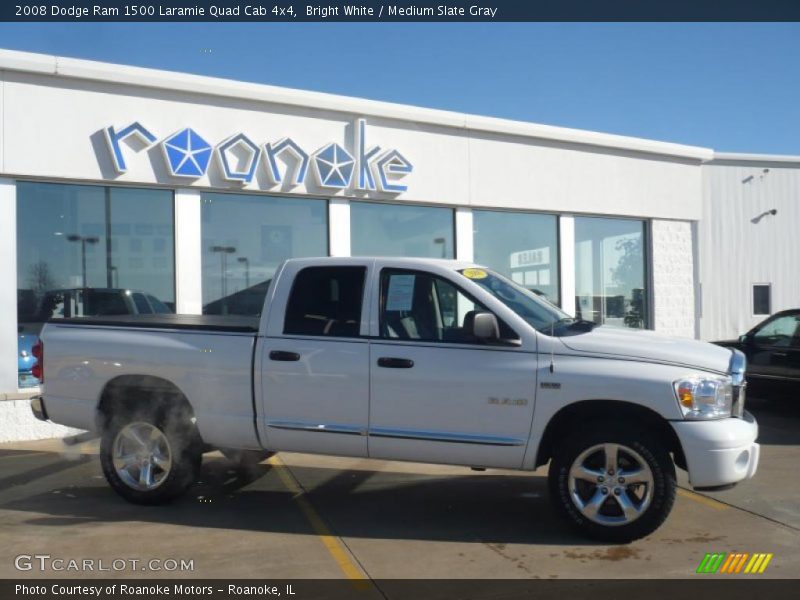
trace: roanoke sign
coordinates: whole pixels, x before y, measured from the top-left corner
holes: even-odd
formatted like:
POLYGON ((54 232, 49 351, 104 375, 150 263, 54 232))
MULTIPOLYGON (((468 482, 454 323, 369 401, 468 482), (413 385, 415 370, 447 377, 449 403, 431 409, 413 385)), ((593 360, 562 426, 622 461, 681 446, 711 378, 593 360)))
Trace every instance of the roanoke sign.
POLYGON ((223 178, 228 181, 243 184, 251 184, 258 169, 263 168, 272 183, 293 186, 309 185, 308 177, 313 177, 313 183, 322 188, 341 190, 375 191, 398 194, 408 190, 402 180, 413 171, 413 165, 397 150, 367 145, 367 123, 364 118, 356 120, 352 152, 337 142, 329 142, 311 153, 289 137, 267 142, 253 140, 242 132, 235 133, 214 146, 196 129, 187 127, 160 139, 140 122, 133 122, 120 128, 109 126, 104 131, 114 169, 120 174, 127 173, 130 152, 160 146, 167 170, 172 177, 186 179, 197 179, 207 174, 212 160, 216 160, 223 178), (134 140, 139 142, 135 149, 129 142, 134 140))

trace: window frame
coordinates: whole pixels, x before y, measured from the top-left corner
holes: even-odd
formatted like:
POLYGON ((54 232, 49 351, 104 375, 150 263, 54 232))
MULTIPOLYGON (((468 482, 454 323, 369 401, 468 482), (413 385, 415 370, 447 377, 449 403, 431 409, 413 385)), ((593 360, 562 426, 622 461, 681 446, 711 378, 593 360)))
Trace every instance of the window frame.
POLYGON ((337 265, 309 265, 300 267, 293 275, 292 284, 287 295, 283 313, 283 318, 280 328, 280 335, 287 337, 298 337, 331 340, 356 339, 369 337, 361 333, 364 317, 364 309, 368 309, 366 293, 368 288, 370 273, 366 265, 352 265, 341 264, 337 265), (362 274, 360 297, 360 308, 358 316, 356 335, 322 335, 287 331, 287 321, 292 303, 292 299, 301 275, 307 271, 320 270, 335 270, 337 269, 360 270, 362 274))
MULTIPOLYGON (((573 232, 577 229, 578 221, 589 219, 637 222, 642 225, 642 246, 644 291, 646 296, 643 305, 645 316, 642 328, 635 328, 626 326, 622 328, 636 331, 653 330, 655 321, 654 273, 652 258, 654 254, 652 228, 653 219, 630 216, 604 215, 584 214, 572 214, 574 221, 573 232)), ((574 248, 573 253, 573 278, 577 280, 578 259, 577 254, 577 236, 573 233, 572 243, 574 248)), ((576 286, 573 310, 577 316, 579 311, 577 304, 578 295, 576 286)), ((604 314, 603 319, 598 325, 606 325, 604 314)), ((562 306, 563 311, 567 309, 562 306)), ((561 237, 558 242, 561 244, 561 237)))
MULTIPOLYGON (((564 279, 562 269, 563 248, 562 247, 562 222, 561 217, 567 213, 530 210, 522 210, 514 208, 494 208, 476 207, 472 209, 474 221, 475 213, 501 213, 515 215, 526 215, 553 217, 555 221, 555 241, 554 248, 555 260, 553 261, 554 269, 557 278, 556 293, 558 297, 558 301, 554 303, 564 310, 564 279)), ((506 275, 500 270, 489 264, 485 264, 477 257, 473 250, 473 257, 475 264, 483 264, 494 271, 513 280, 510 274, 506 275)), ((475 248, 476 232, 473 230, 472 237, 473 249, 475 248)), ((553 301, 545 296, 546 300, 553 301)), ((528 289, 524 284, 519 284, 528 289)), ((577 217, 582 215, 574 215, 577 217)))
MULTIPOLYGON (((26 177, 14 178, 16 193, 15 206, 20 202, 20 188, 29 185, 42 185, 75 188, 94 188, 102 191, 104 198, 103 220, 105 240, 100 250, 106 273, 106 288, 74 286, 56 286, 55 290, 90 289, 134 289, 155 295, 150 291, 138 287, 120 286, 119 272, 112 263, 112 258, 119 250, 112 247, 111 239, 117 240, 120 236, 111 232, 114 223, 111 217, 114 199, 113 195, 116 190, 164 193, 169 194, 169 199, 164 201, 169 207, 169 216, 171 228, 171 244, 167 245, 171 253, 171 260, 165 265, 171 275, 170 280, 171 299, 156 298, 174 314, 178 313, 178 245, 179 227, 176 216, 176 188, 134 183, 80 181, 73 180, 37 179, 26 177)), ((19 244, 19 211, 17 211, 17 219, 15 225, 17 247, 19 244)), ((15 270, 20 266, 18 257, 15 262, 15 270)), ((15 284, 19 290, 19 276, 15 284)), ((37 318, 41 315, 37 310, 37 318)), ((16 322, 19 326, 19 317, 16 322)))
MULTIPOLYGON (((236 197, 268 202, 273 201, 303 201, 310 200, 324 204, 324 231, 326 240, 324 253, 316 254, 291 255, 287 259, 303 259, 318 256, 331 257, 334 243, 334 236, 331 227, 331 201, 336 199, 328 195, 316 194, 289 194, 272 191, 222 189, 218 188, 211 188, 202 191, 200 195, 200 236, 202 241, 206 225, 203 212, 208 204, 212 204, 218 197, 235 199, 236 197)), ((201 280, 200 285, 200 296, 199 300, 202 314, 217 314, 205 312, 205 306, 221 301, 222 297, 209 300, 205 299, 205 270, 206 251, 201 243, 199 276, 201 280)), ((275 266, 275 271, 267 281, 271 282, 280 271, 280 264, 284 261, 279 261, 275 266)), ((264 299, 269 295, 269 284, 264 299)), ((236 317, 238 313, 227 313, 236 317)), ((283 330, 282 323, 279 330, 283 330)))
POLYGON ((756 317, 768 317, 772 315, 772 282, 756 282, 751 284, 751 292, 750 296, 751 304, 751 316, 756 317), (767 305, 768 312, 764 313, 756 313, 756 300, 755 295, 757 287, 766 287, 768 294, 767 301, 768 307, 767 305))
POLYGON ((389 202, 377 201, 373 199, 350 199, 350 256, 357 258, 375 257, 380 258, 406 257, 417 258, 426 258, 448 260, 458 260, 458 240, 456 207, 447 205, 442 205, 423 203, 389 202), (354 243, 353 230, 353 208, 357 205, 371 205, 387 207, 414 208, 441 209, 449 212, 450 216, 450 222, 449 227, 452 238, 452 257, 417 256, 404 254, 384 254, 368 253, 364 254, 356 253, 353 247, 354 243))
MULTIPOLYGON (((376 339, 382 342, 397 343, 442 344, 453 346, 467 346, 472 348, 489 349, 506 348, 510 347, 506 343, 490 344, 478 342, 449 340, 443 339, 408 339, 385 337, 384 332, 385 295, 384 277, 387 272, 410 275, 421 275, 429 277, 435 280, 442 280, 451 285, 470 302, 483 307, 485 311, 494 315, 502 332, 504 327, 510 332, 514 334, 513 340, 522 342, 522 336, 484 303, 476 298, 455 281, 440 274, 422 270, 388 266, 382 266, 377 273, 378 290, 377 305, 377 320, 378 330, 376 339)), ((436 302, 438 306, 439 301, 437 292, 436 302)))

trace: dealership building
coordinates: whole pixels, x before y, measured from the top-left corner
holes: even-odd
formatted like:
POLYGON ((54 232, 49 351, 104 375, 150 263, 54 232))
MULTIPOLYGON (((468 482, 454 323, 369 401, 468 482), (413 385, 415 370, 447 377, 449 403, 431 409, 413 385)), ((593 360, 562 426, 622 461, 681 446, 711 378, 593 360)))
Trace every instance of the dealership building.
POLYGON ((161 312, 231 314, 257 312, 268 281, 280 263, 288 257, 382 255, 456 258, 489 266, 559 305, 571 315, 614 326, 652 329, 667 334, 712 340, 736 336, 776 310, 800 305, 800 279, 796 276, 800 245, 800 157, 720 154, 711 149, 168 72, 10 51, 0 54, 0 441, 62 435, 66 429, 33 420, 26 405, 37 389, 24 364, 45 318, 91 310, 93 314, 161 312))

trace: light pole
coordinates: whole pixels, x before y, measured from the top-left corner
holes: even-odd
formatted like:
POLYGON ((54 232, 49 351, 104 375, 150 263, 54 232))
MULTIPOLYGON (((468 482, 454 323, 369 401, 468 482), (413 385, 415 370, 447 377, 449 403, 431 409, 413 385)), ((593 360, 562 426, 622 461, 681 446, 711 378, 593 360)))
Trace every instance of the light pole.
POLYGON ((227 255, 232 254, 236 252, 236 248, 232 246, 224 246, 216 245, 211 247, 211 251, 215 253, 219 253, 221 258, 221 286, 222 314, 227 314, 227 299, 226 301, 227 291, 226 275, 227 265, 227 255))
POLYGON ((443 237, 438 237, 433 240, 434 244, 441 245, 442 251, 442 258, 446 258, 446 239, 443 237))
POLYGON ((250 288, 249 281, 249 259, 246 257, 240 257, 236 260, 240 263, 244 264, 245 274, 246 288, 250 288))
POLYGON ((87 288, 86 258, 86 244, 95 244, 99 242, 99 238, 96 236, 82 236, 78 234, 69 234, 66 239, 70 242, 81 242, 81 254, 82 276, 82 288, 87 288))

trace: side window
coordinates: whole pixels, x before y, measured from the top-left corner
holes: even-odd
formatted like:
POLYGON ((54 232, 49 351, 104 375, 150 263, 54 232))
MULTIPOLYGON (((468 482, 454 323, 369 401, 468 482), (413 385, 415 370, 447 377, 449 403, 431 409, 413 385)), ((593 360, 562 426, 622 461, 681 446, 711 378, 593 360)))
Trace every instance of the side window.
POLYGON ((85 302, 82 316, 103 316, 126 315, 131 313, 120 292, 106 292, 95 290, 88 290, 85 298, 85 302))
POLYGON ((169 314, 172 312, 169 307, 162 302, 158 299, 151 295, 147 295, 147 299, 152 307, 154 313, 159 314, 169 314))
MULTIPOLYGON (((384 269, 381 274, 380 330, 382 338, 461 343, 479 343, 471 333, 473 316, 480 312, 490 312, 485 307, 468 296, 451 282, 428 273, 395 269, 384 269)), ((501 322, 501 338, 517 338, 516 334, 501 322)))
POLYGON ((364 286, 366 271, 366 267, 309 267, 300 271, 296 276, 288 302, 284 325, 284 334, 336 337, 359 337, 364 286))
POLYGON ((139 293, 132 294, 134 303, 139 314, 152 314, 152 310, 144 295, 144 294, 139 293))
POLYGON ((776 346, 783 347, 792 345, 793 339, 799 333, 800 325, 799 317, 795 315, 787 315, 775 319, 769 322, 759 329, 754 335, 754 339, 757 344, 767 346, 776 346))

